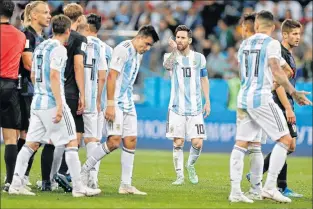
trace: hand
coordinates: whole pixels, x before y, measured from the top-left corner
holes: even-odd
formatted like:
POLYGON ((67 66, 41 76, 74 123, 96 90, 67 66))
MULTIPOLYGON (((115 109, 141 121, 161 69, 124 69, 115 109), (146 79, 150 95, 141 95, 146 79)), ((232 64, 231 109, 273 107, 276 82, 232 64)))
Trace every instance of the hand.
POLYGON ((296 118, 294 113, 292 109, 291 108, 287 108, 289 109, 286 109, 286 114, 287 122, 291 124, 294 124, 296 122, 296 118))
POLYGON ((178 49, 177 48, 177 45, 175 41, 171 38, 169 40, 169 46, 174 50, 178 49))
POLYGON ((205 119, 208 115, 209 116, 211 110, 210 107, 210 103, 208 102, 206 103, 205 104, 203 110, 204 115, 205 113, 204 117, 205 119))
POLYGON ((78 106, 77 113, 75 114, 79 115, 83 114, 83 113, 85 106, 85 98, 81 96, 79 99, 78 104, 78 106))
POLYGON ((62 114, 62 108, 63 110, 62 105, 58 105, 57 108, 56 114, 54 118, 53 119, 54 124, 55 123, 59 123, 61 120, 63 115, 62 114))
POLYGON ((307 105, 312 105, 312 103, 305 95, 311 94, 309 93, 311 92, 301 91, 296 91, 291 94, 291 95, 298 104, 302 106, 307 105))
POLYGON ((105 113, 105 119, 108 121, 114 121, 115 117, 115 107, 113 106, 107 106, 105 113))

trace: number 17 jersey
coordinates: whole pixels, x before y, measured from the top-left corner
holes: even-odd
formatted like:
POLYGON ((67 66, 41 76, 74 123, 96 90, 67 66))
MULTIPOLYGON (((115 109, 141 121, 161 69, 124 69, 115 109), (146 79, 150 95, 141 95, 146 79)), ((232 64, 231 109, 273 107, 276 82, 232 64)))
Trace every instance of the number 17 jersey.
POLYGON ((243 41, 239 49, 238 54, 238 60, 240 64, 241 83, 241 87, 238 95, 237 102, 237 107, 243 109, 253 108, 257 108, 273 100, 272 97, 273 76, 270 68, 268 60, 271 58, 277 58, 280 63, 281 57, 281 47, 279 41, 273 39, 269 36, 265 34, 258 33, 243 41))
MULTIPOLYGON (((169 109, 177 114, 185 116, 193 116, 201 114, 202 110, 202 105, 201 82, 201 77, 207 76, 206 63, 205 57, 200 53, 190 50, 189 54, 186 56, 179 54, 176 59, 173 69, 171 69, 171 94, 169 106, 169 109)), ((164 63, 170 55, 169 53, 164 55, 164 63)))

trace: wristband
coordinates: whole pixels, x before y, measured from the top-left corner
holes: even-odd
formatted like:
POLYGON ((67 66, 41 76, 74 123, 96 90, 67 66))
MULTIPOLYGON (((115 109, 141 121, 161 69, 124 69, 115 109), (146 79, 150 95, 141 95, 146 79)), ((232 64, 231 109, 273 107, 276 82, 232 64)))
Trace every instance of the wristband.
POLYGON ((107 100, 107 106, 115 106, 115 101, 113 100, 107 100))

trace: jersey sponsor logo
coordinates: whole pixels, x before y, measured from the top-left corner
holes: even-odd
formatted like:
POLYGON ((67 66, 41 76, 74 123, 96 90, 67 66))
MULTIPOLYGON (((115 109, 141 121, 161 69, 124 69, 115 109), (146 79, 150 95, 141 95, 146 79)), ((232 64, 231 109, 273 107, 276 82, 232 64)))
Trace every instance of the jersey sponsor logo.
POLYGON ((29 39, 27 39, 25 45, 25 49, 28 49, 29 47, 29 39))

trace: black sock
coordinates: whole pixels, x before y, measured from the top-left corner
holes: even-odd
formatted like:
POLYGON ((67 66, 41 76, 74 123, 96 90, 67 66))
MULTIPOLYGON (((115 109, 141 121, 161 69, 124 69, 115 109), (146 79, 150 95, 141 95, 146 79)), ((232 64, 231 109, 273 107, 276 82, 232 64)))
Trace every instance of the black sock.
POLYGON ((286 161, 279 175, 278 176, 277 184, 278 188, 282 190, 283 192, 286 189, 287 185, 287 164, 286 161))
POLYGON ((271 154, 271 151, 266 157, 264 160, 263 174, 268 171, 269 167, 269 163, 271 154))
POLYGON ((14 172, 17 155, 18 151, 17 149, 17 145, 13 144, 7 144, 9 145, 5 145, 5 149, 4 158, 6 165, 6 183, 10 183, 11 184, 14 172))
POLYGON ((65 153, 64 151, 62 161, 59 171, 60 174, 65 175, 66 175, 68 168, 68 167, 65 160, 65 153))
POLYGON ((33 163, 34 159, 34 155, 35 155, 37 151, 35 151, 29 160, 27 169, 25 173, 25 176, 29 176, 29 173, 33 163))
POLYGON ((25 143, 25 139, 19 138, 17 144, 18 153, 20 151, 25 143))
POLYGON ((41 165, 42 181, 49 181, 50 179, 50 175, 53 159, 54 150, 54 146, 49 144, 45 144, 42 152, 41 159, 41 165))

